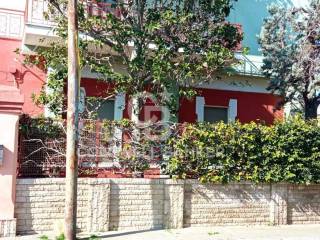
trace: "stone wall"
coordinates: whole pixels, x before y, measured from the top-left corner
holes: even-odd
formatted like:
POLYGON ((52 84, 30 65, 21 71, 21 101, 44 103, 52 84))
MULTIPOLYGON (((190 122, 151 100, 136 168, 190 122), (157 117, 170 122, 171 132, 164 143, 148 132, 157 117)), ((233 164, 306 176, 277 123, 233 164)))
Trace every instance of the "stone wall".
POLYGON ((6 220, 0 219, 0 238, 3 237, 14 237, 16 234, 16 219, 10 219, 6 220))
POLYGON ((288 188, 288 199, 287 208, 288 220, 288 224, 320 224, 320 185, 299 186, 289 185, 288 188))
POLYGON ((184 227, 193 226, 228 225, 264 224, 268 224, 270 220, 269 217, 270 189, 269 185, 234 184, 230 185, 222 185, 218 184, 212 185, 200 185, 197 183, 193 184, 186 184, 185 188, 184 227))
MULTIPOLYGON (((78 225, 79 231, 88 232, 115 230, 135 230, 169 228, 177 228, 194 226, 266 224, 298 224, 320 223, 320 185, 299 185, 277 184, 253 185, 249 183, 230 184, 226 185, 218 184, 201 184, 194 180, 179 181, 159 179, 84 179, 79 179, 78 196, 78 225)), ((53 230, 56 225, 63 224, 64 198, 64 179, 60 178, 45 179, 18 179, 17 184, 15 216, 17 220, 17 232, 21 234, 49 232, 53 230)))

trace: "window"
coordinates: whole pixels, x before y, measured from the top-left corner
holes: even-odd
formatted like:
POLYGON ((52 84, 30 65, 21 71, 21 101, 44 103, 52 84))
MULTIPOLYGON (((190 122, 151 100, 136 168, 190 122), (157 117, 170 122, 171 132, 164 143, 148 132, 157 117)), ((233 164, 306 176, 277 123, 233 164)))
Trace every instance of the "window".
POLYGON ((104 101, 103 101, 97 111, 97 118, 102 120, 105 119, 110 120, 114 120, 114 100, 106 100, 104 101))
POLYGON ((102 120, 114 120, 114 112, 115 106, 114 108, 115 102, 113 99, 109 99, 107 100, 97 100, 96 102, 92 103, 87 103, 88 110, 94 114, 91 115, 95 118, 102 120))
POLYGON ((219 107, 209 106, 205 106, 204 109, 204 121, 207 122, 212 123, 216 123, 222 121, 226 123, 228 122, 228 108, 226 107, 219 107))

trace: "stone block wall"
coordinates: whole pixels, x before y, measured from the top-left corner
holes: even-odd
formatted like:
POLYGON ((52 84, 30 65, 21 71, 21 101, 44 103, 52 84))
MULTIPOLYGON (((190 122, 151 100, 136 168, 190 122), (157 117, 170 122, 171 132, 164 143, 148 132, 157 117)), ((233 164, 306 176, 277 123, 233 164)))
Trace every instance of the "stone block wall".
POLYGON ((163 219, 164 197, 164 186, 161 180, 131 179, 116 179, 110 181, 111 188, 110 195, 110 207, 109 230, 121 230, 125 229, 130 230, 153 229, 158 229, 162 228, 164 223, 163 219))
MULTIPOLYGON (((268 184, 253 185, 249 183, 223 184, 201 184, 195 180, 143 179, 84 179, 79 179, 78 196, 78 227, 81 232, 93 232, 115 230, 140 230, 197 226, 228 225, 250 225, 263 224, 268 225, 320 223, 320 185, 308 185, 268 184)), ((64 200, 64 178, 48 178, 46 179, 17 179, 15 216, 17 220, 17 232, 21 234, 36 233, 43 233, 52 231, 59 222, 63 224, 64 200)))
POLYGON ((288 224, 320 224, 320 185, 298 186, 300 185, 288 185, 288 201, 287 208, 288 220, 288 224))
POLYGON ((3 237, 14 237, 16 234, 16 219, 11 219, 5 220, 1 219, 0 222, 0 238, 3 237))
POLYGON ((184 227, 195 226, 230 225, 263 224, 268 224, 270 220, 269 215, 270 189, 269 185, 236 184, 226 185, 217 184, 211 185, 201 185, 197 182, 189 181, 185 187, 184 227))
MULTIPOLYGON (((46 232, 51 231, 60 224, 61 221, 64 217, 65 191, 65 184, 64 179, 60 178, 51 179, 50 177, 45 179, 17 179, 16 195, 15 216, 17 219, 17 232, 23 234, 29 234, 37 232, 46 232)), ((87 222, 89 205, 89 188, 91 185, 84 179, 80 179, 78 187, 78 210, 77 208, 78 219, 77 226, 83 231, 89 230, 87 222)))

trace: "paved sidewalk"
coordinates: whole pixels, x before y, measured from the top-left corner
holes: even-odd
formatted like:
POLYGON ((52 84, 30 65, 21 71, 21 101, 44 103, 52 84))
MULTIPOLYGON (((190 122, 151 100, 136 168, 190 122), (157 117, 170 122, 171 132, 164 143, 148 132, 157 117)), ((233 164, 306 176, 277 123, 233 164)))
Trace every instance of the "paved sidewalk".
MULTIPOLYGON (((165 230, 143 231, 112 231, 105 233, 97 234, 95 235, 100 236, 101 240, 107 239, 114 240, 320 240, 320 225, 289 225, 285 226, 271 226, 225 227, 192 228, 187 228, 176 230, 165 230)), ((39 236, 34 235, 32 236, 27 236, 12 238, 10 239, 27 240, 35 240, 39 238, 39 236)), ((83 234, 80 239, 88 239, 83 234)))

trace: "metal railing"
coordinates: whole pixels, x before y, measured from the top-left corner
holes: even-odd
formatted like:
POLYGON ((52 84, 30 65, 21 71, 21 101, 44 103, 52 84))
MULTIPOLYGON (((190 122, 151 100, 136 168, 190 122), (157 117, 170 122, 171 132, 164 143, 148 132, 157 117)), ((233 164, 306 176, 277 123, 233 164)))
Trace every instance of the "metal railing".
POLYGON ((260 61, 256 61, 252 60, 248 57, 245 55, 241 53, 238 53, 235 55, 238 61, 240 62, 238 64, 234 66, 234 70, 238 73, 243 75, 258 76, 263 76, 263 73, 261 68, 262 62, 262 58, 260 61))
MULTIPOLYGON (((26 13, 26 22, 30 24, 47 26, 51 26, 54 25, 53 21, 46 19, 45 15, 48 11, 48 4, 46 0, 28 0, 27 8, 26 13)), ((85 8, 86 8, 86 13, 92 16, 98 16, 105 17, 107 13, 112 13, 118 16, 120 15, 120 11, 115 7, 113 7, 111 3, 98 3, 94 1, 90 0, 83 0, 82 3, 83 3, 85 8)))
MULTIPOLYGON (((122 125, 120 122, 116 122, 84 119, 80 119, 80 124, 78 148, 79 164, 79 176, 96 176, 105 171, 113 171, 114 173, 126 175, 131 170, 146 170, 153 166, 157 166, 164 154, 165 147, 168 147, 167 139, 176 135, 183 130, 184 125, 180 124, 155 123, 137 124, 130 123, 122 125)), ((20 120, 20 126, 18 160, 18 167, 17 169, 18 177, 61 177, 65 176, 66 159, 66 124, 65 120, 40 119, 33 119, 23 116, 20 120)))
POLYGON ((21 11, 14 11, 2 8, 0 8, 0 37, 7 38, 20 39, 22 38, 23 30, 23 26, 24 22, 23 21, 24 13, 21 11))
POLYGON ((53 23, 45 18, 44 13, 48 11, 48 5, 46 1, 44 0, 28 0, 26 15, 26 23, 37 25, 42 25, 49 26, 53 25, 53 23))

